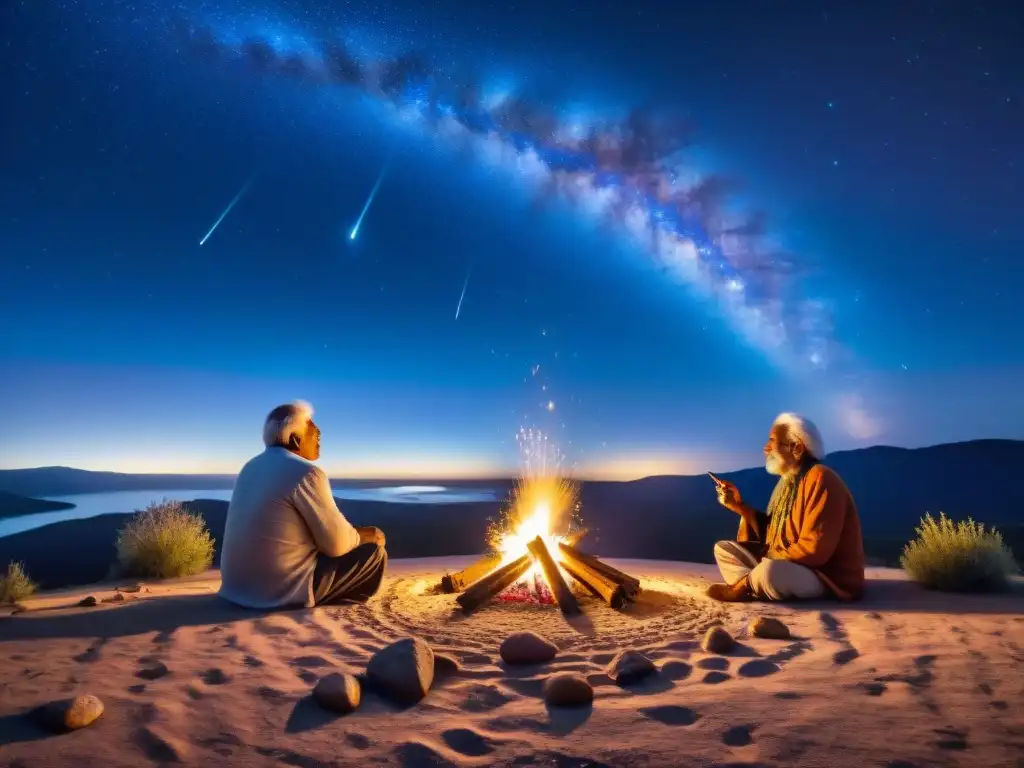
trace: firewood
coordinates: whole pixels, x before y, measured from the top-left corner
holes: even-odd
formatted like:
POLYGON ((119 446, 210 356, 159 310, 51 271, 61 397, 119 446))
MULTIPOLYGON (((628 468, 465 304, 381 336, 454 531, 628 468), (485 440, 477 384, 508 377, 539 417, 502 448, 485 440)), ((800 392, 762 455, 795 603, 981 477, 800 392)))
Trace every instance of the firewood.
POLYGON ((579 557, 569 548, 562 548, 562 567, 577 581, 616 610, 623 608, 629 601, 629 597, 623 585, 610 578, 605 574, 593 568, 579 557))
POLYGON ((467 586, 475 582, 500 566, 502 559, 501 555, 492 553, 483 556, 471 565, 456 573, 443 576, 441 580, 441 588, 443 592, 448 593, 462 592, 467 586))
POLYGON ((520 579, 531 567, 533 561, 530 554, 526 554, 516 560, 497 569, 473 583, 468 587, 456 598, 464 613, 469 613, 495 597, 512 584, 520 579))
POLYGON ((562 576, 558 566, 551 555, 543 539, 539 536, 526 545, 530 552, 541 566, 546 580, 556 601, 564 614, 570 615, 579 613, 580 609, 577 600, 562 576))
POLYGON ((639 580, 609 565, 593 555, 584 553, 573 547, 560 543, 560 549, 571 554, 608 578, 622 585, 630 598, 635 597, 641 590, 639 580))

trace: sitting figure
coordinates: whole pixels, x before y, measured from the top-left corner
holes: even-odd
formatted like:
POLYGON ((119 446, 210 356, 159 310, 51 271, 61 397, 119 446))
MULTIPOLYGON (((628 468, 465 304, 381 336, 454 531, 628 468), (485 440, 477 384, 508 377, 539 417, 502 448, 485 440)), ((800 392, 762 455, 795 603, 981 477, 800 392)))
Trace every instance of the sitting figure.
POLYGON ((816 427, 808 420, 789 412, 776 418, 764 449, 767 472, 780 477, 764 514, 743 503, 735 484, 716 479, 719 503, 741 516, 737 540, 716 543, 714 553, 725 584, 711 584, 706 595, 720 601, 738 601, 753 598, 777 601, 818 598, 828 594, 843 600, 857 599, 863 591, 865 560, 859 516, 851 494, 838 475, 819 461, 824 455, 823 443, 816 427))
POLYGON ((264 451, 246 463, 237 477, 227 514, 221 559, 221 596, 234 603, 258 609, 365 601, 379 590, 387 562, 384 534, 376 527, 354 528, 338 509, 325 471, 313 464, 320 456, 320 430, 312 420, 312 408, 304 402, 276 407, 267 417, 263 431, 264 451))

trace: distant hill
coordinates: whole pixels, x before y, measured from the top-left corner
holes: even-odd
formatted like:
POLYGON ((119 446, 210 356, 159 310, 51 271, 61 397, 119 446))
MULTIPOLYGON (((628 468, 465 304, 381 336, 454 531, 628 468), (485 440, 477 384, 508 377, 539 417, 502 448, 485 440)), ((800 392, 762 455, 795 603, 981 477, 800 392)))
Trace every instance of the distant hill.
POLYGON ((45 512, 65 510, 74 508, 76 504, 31 498, 11 493, 0 491, 0 518, 33 514, 45 512))

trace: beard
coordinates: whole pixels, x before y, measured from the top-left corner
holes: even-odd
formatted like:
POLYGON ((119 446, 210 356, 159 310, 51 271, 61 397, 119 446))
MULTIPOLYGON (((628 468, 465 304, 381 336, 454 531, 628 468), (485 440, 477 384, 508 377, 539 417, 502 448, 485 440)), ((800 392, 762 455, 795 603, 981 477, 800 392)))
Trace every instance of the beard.
POLYGON ((785 464, 781 457, 774 453, 769 453, 765 459, 765 468, 768 473, 777 476, 783 475, 785 471, 785 464))

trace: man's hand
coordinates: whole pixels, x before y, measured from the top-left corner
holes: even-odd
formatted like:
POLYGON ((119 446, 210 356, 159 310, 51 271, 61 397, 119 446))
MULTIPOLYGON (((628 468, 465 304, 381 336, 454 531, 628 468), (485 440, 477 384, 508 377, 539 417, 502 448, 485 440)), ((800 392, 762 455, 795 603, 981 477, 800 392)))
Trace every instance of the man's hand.
POLYGON ((740 493, 735 485, 729 481, 719 480, 717 486, 717 494, 718 502, 726 508, 739 514, 742 514, 743 504, 740 493))
POLYGON ((360 534, 360 544, 373 543, 377 544, 383 548, 386 543, 385 535, 379 528, 372 526, 356 527, 356 531, 360 534))

